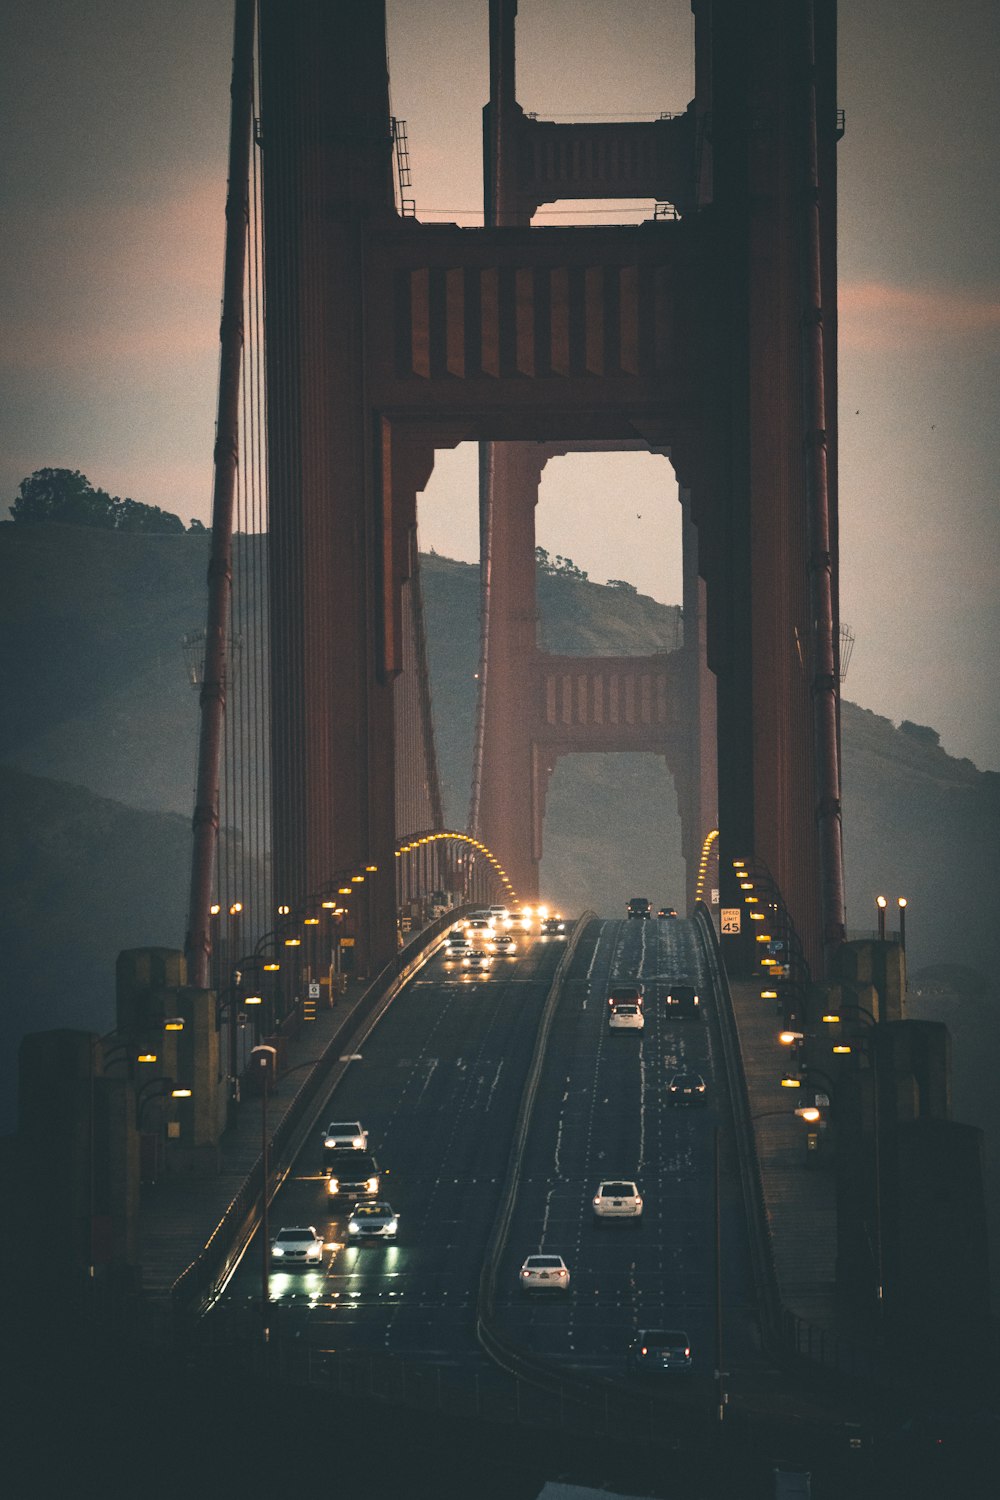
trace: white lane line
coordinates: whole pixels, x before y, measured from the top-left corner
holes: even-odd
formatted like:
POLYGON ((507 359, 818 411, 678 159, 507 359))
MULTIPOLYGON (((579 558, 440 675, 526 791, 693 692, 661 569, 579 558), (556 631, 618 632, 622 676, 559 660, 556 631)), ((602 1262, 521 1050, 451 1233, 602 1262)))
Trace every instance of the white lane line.
POLYGON ((643 1048, 645 1039, 641 1037, 639 1047, 639 1067, 640 1089, 639 1108, 640 1136, 637 1173, 641 1178, 644 1161, 645 1139, 646 1067, 643 1048))
POLYGON ((504 1063, 502 1059, 497 1066, 496 1073, 490 1086, 486 1104, 487 1111, 492 1104, 494 1095, 504 1063))

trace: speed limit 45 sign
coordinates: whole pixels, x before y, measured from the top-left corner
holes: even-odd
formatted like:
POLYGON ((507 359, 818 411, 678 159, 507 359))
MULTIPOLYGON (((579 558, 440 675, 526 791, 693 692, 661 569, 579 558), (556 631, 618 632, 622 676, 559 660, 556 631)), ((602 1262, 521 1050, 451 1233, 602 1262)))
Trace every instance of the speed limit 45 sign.
POLYGON ((741 908, 722 908, 721 913, 721 932, 725 935, 739 935, 741 930, 741 908))

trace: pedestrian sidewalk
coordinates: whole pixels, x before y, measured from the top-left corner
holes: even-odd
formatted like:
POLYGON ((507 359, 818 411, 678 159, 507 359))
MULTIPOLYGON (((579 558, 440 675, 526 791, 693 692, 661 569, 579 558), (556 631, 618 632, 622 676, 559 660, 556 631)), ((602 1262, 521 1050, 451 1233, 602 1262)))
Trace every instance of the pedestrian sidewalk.
POLYGON ((777 1039, 782 1025, 772 1001, 761 1000, 757 984, 731 982, 730 986, 739 1034, 780 1296, 785 1307, 807 1323, 824 1330, 836 1329, 835 1276, 837 1244, 836 1187, 834 1173, 808 1165, 805 1123, 793 1114, 801 1102, 795 1090, 782 1088, 780 1081, 788 1063, 787 1051, 777 1039))
MULTIPOLYGON (((218 1146, 218 1172, 205 1176, 188 1175, 168 1176, 142 1188, 138 1220, 138 1252, 144 1297, 156 1299, 167 1298, 175 1281, 201 1252, 250 1174, 262 1151, 262 1099, 244 1095, 233 1123, 225 1131, 218 1146)), ((268 1134, 271 1139, 297 1095, 311 1076, 310 1063, 317 1063, 340 1032, 346 1041, 350 1034, 350 1019, 369 981, 350 980, 345 994, 338 996, 329 1008, 318 1010, 316 1021, 303 1023, 297 1035, 285 1043, 285 1065, 266 1101, 268 1134)))

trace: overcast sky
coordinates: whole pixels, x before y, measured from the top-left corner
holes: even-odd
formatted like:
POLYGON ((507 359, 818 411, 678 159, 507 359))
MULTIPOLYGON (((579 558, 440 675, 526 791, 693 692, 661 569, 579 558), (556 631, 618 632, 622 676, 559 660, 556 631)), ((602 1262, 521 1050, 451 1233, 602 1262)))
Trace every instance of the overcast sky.
MULTIPOLYGON (((882 714, 935 726, 949 752, 1000 770, 1000 713, 996 662, 1000 625, 1000 424, 997 413, 1000 331, 997 121, 1000 116, 1000 4, 986 0, 841 0, 841 99, 848 127, 840 146, 842 615, 857 635, 845 696, 882 714)), ((209 519, 232 23, 230 0, 0 0, 5 46, 0 62, 0 237, 0 499, 5 510, 23 477, 45 465, 79 468, 102 488, 191 517, 209 519)), ((684 108, 692 94, 693 29, 688 0, 520 0, 518 94, 524 107, 547 117, 646 116, 684 108)), ((481 205, 480 110, 488 90, 487 0, 388 0, 393 110, 407 120, 417 215, 476 223, 481 205)), ((610 455, 556 461, 545 474, 538 518, 538 543, 572 559, 598 581, 619 576, 666 602, 679 602, 679 530, 668 466, 649 455, 610 455)), ((421 546, 472 560, 476 543, 474 463, 462 450, 440 460, 421 508, 421 546)))

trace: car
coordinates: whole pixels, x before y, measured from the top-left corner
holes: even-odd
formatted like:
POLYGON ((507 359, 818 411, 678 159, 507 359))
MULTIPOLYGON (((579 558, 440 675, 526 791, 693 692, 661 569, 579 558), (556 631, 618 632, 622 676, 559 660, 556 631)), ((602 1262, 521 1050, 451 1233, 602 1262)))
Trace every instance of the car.
POLYGON ((700 1017, 700 999, 694 985, 686 983, 674 983, 668 988, 664 997, 665 1006, 674 1019, 696 1019, 700 1017))
POLYGON ((374 1157, 369 1152, 349 1151, 340 1151, 330 1154, 325 1164, 327 1172, 325 1192, 328 1199, 377 1199, 380 1189, 382 1175, 374 1157))
POLYGON ((491 967, 493 960, 492 954, 482 949, 474 948, 462 960, 462 967, 472 972, 485 972, 491 967))
POLYGON ((359 1121, 336 1121, 328 1124, 324 1129, 323 1138, 324 1153, 349 1149, 366 1151, 368 1142, 368 1133, 359 1121))
POLYGON ((516 944, 513 935, 509 932, 505 931, 496 935, 493 941, 493 946, 495 951, 498 956, 513 956, 516 951, 516 944))
POLYGON ((608 1031, 633 1031, 642 1032, 644 1028, 644 1014, 638 1005, 622 1003, 613 1007, 608 1014, 608 1031))
POLYGON ((511 915, 510 922, 510 927, 512 931, 532 932, 534 925, 534 913, 530 907, 525 907, 511 915))
POLYGON ((627 1353, 627 1368, 633 1374, 682 1372, 692 1369, 692 1351, 688 1333, 680 1330, 639 1329, 630 1344, 627 1353))
POLYGON ((644 994, 644 986, 639 982, 613 985, 608 991, 607 1002, 610 1009, 614 1009, 623 1004, 643 1008, 644 994))
POLYGON ((651 904, 648 898, 640 897, 629 898, 626 908, 627 919, 649 919, 651 915, 651 904))
POLYGON ((673 1075, 667 1086, 667 1102, 676 1105, 707 1105, 707 1086, 701 1074, 694 1072, 678 1072, 673 1075))
POLYGON ((570 1283, 570 1273, 563 1258, 559 1255, 543 1254, 534 1254, 527 1257, 520 1268, 519 1283, 522 1291, 567 1291, 570 1283))
POLYGON ((565 935, 567 924, 565 919, 559 915, 551 915, 542 920, 540 929, 542 936, 561 936, 565 935))
POLYGON ((377 1239, 394 1241, 397 1235, 398 1225, 398 1216, 387 1201, 383 1200, 361 1202, 356 1205, 348 1220, 347 1231, 350 1241, 358 1244, 372 1241, 377 1239))
POLYGON ((288 1268, 299 1266, 321 1266, 324 1249, 324 1242, 314 1226, 281 1227, 271 1246, 271 1259, 274 1264, 280 1263, 282 1267, 288 1268))
POLYGON ((509 909, 504 905, 497 904, 491 905, 488 909, 488 916, 492 919, 494 926, 498 931, 505 928, 509 927, 511 918, 509 909))
POLYGON ((609 1220, 627 1220, 640 1228, 643 1210, 643 1201, 638 1186, 634 1181, 617 1179, 602 1181, 598 1184, 592 1202, 594 1221, 599 1226, 609 1220))
POLYGON ((657 916, 660 919, 664 919, 677 918, 677 910, 671 906, 665 906, 658 909, 657 916))
POLYGON ((485 917, 475 917, 467 919, 465 931, 467 938, 471 944, 491 942, 495 934, 495 928, 492 920, 485 917))

